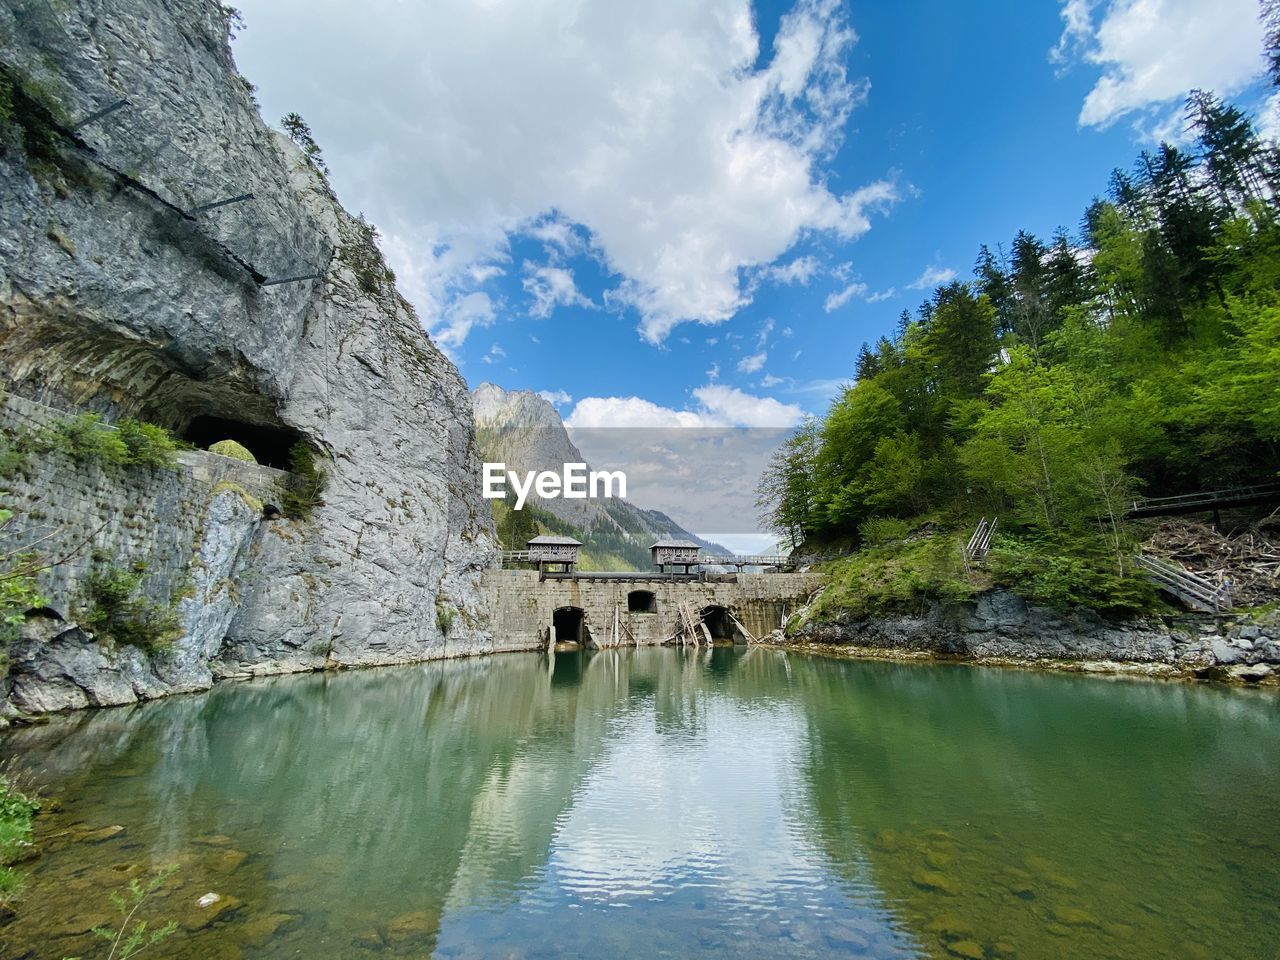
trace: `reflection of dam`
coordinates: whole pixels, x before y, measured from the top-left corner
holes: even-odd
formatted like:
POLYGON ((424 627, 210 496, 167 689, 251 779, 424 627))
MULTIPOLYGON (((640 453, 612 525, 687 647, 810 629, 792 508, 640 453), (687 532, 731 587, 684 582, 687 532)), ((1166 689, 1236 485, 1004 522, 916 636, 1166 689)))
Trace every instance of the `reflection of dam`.
POLYGON ((543 578, 534 570, 495 569, 484 572, 484 586, 491 615, 490 627, 505 649, 537 649, 545 647, 553 637, 589 647, 601 647, 660 644, 672 638, 679 629, 678 608, 684 603, 701 612, 714 638, 741 642, 764 636, 777 629, 822 584, 818 575, 793 573, 740 573, 697 579, 635 574, 623 579, 582 575, 572 578, 543 578))
MULTIPOLYGON (((4 931, 13 943, 45 943, 50 960, 87 950, 93 941, 48 935, 84 906, 58 900, 64 877, 81 875, 99 857, 106 877, 122 857, 147 863, 183 862, 181 887, 155 907, 160 914, 212 889, 243 902, 245 929, 263 917, 305 916, 287 941, 252 950, 252 957, 356 955, 414 945, 424 956, 434 944, 498 942, 518 931, 530 943, 544 936, 537 903, 578 904, 572 936, 594 942, 623 932, 610 905, 668 902, 672 931, 697 918, 700 927, 758 922, 760 910, 802 910, 800 903, 773 904, 776 877, 788 872, 799 891, 830 889, 831 870, 803 824, 807 788, 797 761, 808 754, 804 712, 785 698, 756 698, 755 691, 786 682, 786 654, 768 648, 719 648, 682 652, 649 649, 510 656, 345 674, 282 678, 219 687, 206 694, 80 715, 9 734, 0 745, 41 765, 55 794, 74 799, 75 819, 125 826, 126 854, 110 842, 49 852, 34 865, 32 906, 4 931), (229 878, 201 861, 218 837, 250 857, 229 878)), ((158 945, 150 951, 157 958, 187 956, 236 941, 239 920, 158 945)))
POLYGON ((0 737, 0 757, 21 755, 66 807, 36 824, 43 855, 27 866, 31 891, 14 921, 0 927, 0 955, 46 960, 95 953, 87 924, 113 920, 92 910, 133 870, 179 862, 174 888, 157 897, 153 917, 180 917, 184 932, 147 952, 156 958, 419 957, 631 958, 776 956, 905 958, 1262 957, 1280 929, 1280 863, 1271 822, 1280 751, 1272 698, 1237 691, 954 667, 833 661, 755 645, 514 655, 393 669, 255 681, 136 707, 80 713, 0 737), (244 905, 207 929, 188 925, 192 903, 212 890, 244 905), (59 845, 57 833, 79 824, 95 832, 116 823, 105 840, 59 845))

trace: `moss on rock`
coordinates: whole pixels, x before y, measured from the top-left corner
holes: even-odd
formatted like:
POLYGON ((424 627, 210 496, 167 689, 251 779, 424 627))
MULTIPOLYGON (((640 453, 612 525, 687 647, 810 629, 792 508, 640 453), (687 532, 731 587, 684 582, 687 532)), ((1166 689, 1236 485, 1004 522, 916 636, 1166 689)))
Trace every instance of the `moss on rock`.
POLYGON ((257 460, 248 449, 236 441, 228 439, 214 443, 208 448, 208 452, 246 462, 256 464, 257 460))

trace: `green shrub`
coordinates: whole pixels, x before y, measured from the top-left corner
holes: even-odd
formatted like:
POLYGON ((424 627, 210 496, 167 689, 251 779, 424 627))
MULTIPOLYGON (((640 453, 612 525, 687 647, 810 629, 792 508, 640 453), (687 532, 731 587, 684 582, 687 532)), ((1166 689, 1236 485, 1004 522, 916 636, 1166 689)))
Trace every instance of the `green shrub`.
POLYGON ((257 460, 247 448, 234 440, 226 439, 213 444, 208 448, 209 452, 241 461, 256 464, 257 460))
POLYGON ((811 608, 805 621, 817 621, 903 611, 922 612, 933 599, 951 602, 970 599, 985 585, 981 574, 970 574, 964 569, 959 534, 924 537, 914 542, 868 547, 826 565, 828 587, 811 608))
POLYGON ((1118 569, 1115 551, 1099 537, 1076 535, 1069 540, 1041 539, 1003 535, 993 545, 987 561, 997 584, 1009 588, 1030 601, 1061 610, 1084 607, 1111 617, 1128 617, 1154 609, 1156 602, 1155 590, 1136 568, 1118 569))
POLYGON ((8 904, 23 888, 23 879, 9 865, 21 857, 31 844, 32 821, 40 806, 38 800, 20 790, 10 775, 0 773, 0 905, 8 904))
POLYGON ((23 431, 13 436, 0 436, 0 478, 11 478, 25 471, 29 461, 29 456, 33 448, 33 439, 30 433, 23 431))
POLYGON ((142 578, 142 570, 128 570, 112 564, 92 570, 85 584, 86 609, 81 615, 82 620, 98 637, 119 645, 134 646, 149 653, 164 653, 171 649, 181 630, 179 618, 174 607, 154 603, 139 594, 142 578))
POLYGON ((895 518, 873 517, 864 521, 858 528, 860 537, 863 543, 870 545, 879 545, 904 540, 910 532, 910 526, 907 521, 895 518))
POLYGON ((323 493, 327 485, 327 476, 318 462, 318 453, 307 441, 298 441, 290 450, 290 475, 277 482, 277 493, 281 501, 281 509, 285 516, 291 519, 305 520, 310 518, 314 508, 323 504, 323 493))
POLYGON ((436 622, 438 629, 442 636, 448 636, 451 630, 454 620, 455 615, 453 609, 446 605, 443 600, 438 598, 435 605, 436 613, 436 622))
MULTIPOLYGON (((48 601, 40 594, 36 575, 48 565, 37 552, 19 549, 0 554, 0 651, 17 637, 19 629, 25 620, 27 610, 47 605, 48 601)), ((13 521, 15 514, 11 509, 0 508, 0 532, 4 531, 13 521)), ((0 676, 4 676, 5 666, 0 657, 0 676)))
POLYGON ((127 463, 130 455, 129 449, 117 430, 111 428, 98 413, 83 413, 75 417, 62 420, 45 431, 44 439, 50 447, 81 463, 92 461, 118 465, 127 463))
POLYGON ((134 465, 146 465, 169 469, 177 469, 176 454, 179 448, 179 444, 168 431, 157 425, 126 417, 117 424, 118 435, 127 448, 128 454, 127 463, 134 465))
POLYGON ((115 425, 108 424, 100 414, 87 412, 63 420, 45 429, 40 438, 45 448, 58 451, 81 463, 96 461, 106 465, 144 466, 177 469, 176 453, 183 445, 168 431, 157 425, 126 417, 115 425))

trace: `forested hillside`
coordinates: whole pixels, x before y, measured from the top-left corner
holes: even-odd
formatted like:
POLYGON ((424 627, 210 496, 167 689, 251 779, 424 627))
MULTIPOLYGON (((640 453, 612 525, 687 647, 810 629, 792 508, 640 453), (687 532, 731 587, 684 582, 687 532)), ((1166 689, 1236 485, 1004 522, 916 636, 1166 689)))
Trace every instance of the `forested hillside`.
POLYGON ((1144 151, 1130 170, 1116 170, 1074 231, 1061 230, 1047 241, 1021 231, 1007 248, 980 248, 972 280, 940 286, 913 316, 904 312, 894 335, 863 347, 855 363, 856 379, 822 419, 807 422, 776 456, 761 485, 761 503, 772 526, 797 543, 846 545, 862 551, 838 568, 831 602, 872 607, 931 594, 964 596, 995 579, 1044 601, 1129 612, 1149 606, 1154 597, 1129 565, 1138 531, 1124 523, 1125 502, 1133 498, 1275 479, 1280 464, 1280 236, 1275 198, 1280 187, 1280 152, 1259 136, 1248 115, 1208 93, 1196 92, 1186 102, 1192 145, 1144 151), (988 571, 976 576, 964 571, 958 546, 978 516, 998 516, 1002 527, 988 571))

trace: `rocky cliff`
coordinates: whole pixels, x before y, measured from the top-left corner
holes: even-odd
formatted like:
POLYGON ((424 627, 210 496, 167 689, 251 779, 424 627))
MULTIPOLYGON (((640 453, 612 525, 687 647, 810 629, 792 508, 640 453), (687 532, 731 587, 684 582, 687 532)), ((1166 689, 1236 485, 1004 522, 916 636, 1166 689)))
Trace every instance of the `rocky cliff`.
MULTIPOLYGON (((585 462, 585 456, 577 449, 553 405, 532 391, 508 391, 488 382, 480 384, 472 393, 477 428, 484 459, 507 464, 508 469, 519 472, 548 470, 559 472, 565 462, 585 462)), ((531 494, 529 501, 580 531, 588 550, 622 555, 638 568, 649 568, 648 547, 657 539, 685 539, 697 543, 711 554, 728 555, 733 551, 688 532, 662 511, 644 508, 624 499, 541 499, 531 494)))
POLYGON ((1158 676, 1179 676, 1275 683, 1280 674, 1280 621, 1273 618, 1256 624, 1247 617, 1184 617, 1113 623, 1087 612, 1068 613, 1035 606, 1008 590, 991 590, 971 602, 946 604, 932 600, 919 612, 867 617, 829 615, 807 622, 803 612, 788 635, 774 637, 782 643, 833 648, 877 657, 934 656, 993 663, 1036 664, 1090 672, 1127 672, 1158 676))
POLYGON ((0 81, 14 106, 0 120, 0 367, 12 399, 3 423, 12 439, 34 420, 87 411, 154 422, 202 447, 214 439, 236 439, 270 467, 289 467, 289 449, 310 446, 328 482, 322 502, 307 520, 275 517, 241 481, 217 477, 212 454, 187 455, 176 471, 110 468, 40 452, 4 484, 18 517, 6 533, 12 543, 45 535, 49 556, 68 546, 73 558, 41 578, 50 605, 11 649, 0 703, 7 712, 118 702, 207 686, 215 676, 419 660, 492 650, 476 583, 496 554, 490 513, 481 498, 470 398, 456 368, 428 341, 409 305, 398 294, 363 224, 343 211, 321 173, 294 144, 265 125, 229 51, 227 9, 204 0, 15 0, 0 9, 0 81), (154 602, 175 604, 183 630, 170 652, 151 655, 101 642, 77 625, 87 575, 101 563, 146 570, 142 589, 154 602), (36 503, 54 507, 61 524, 51 530, 36 503))

